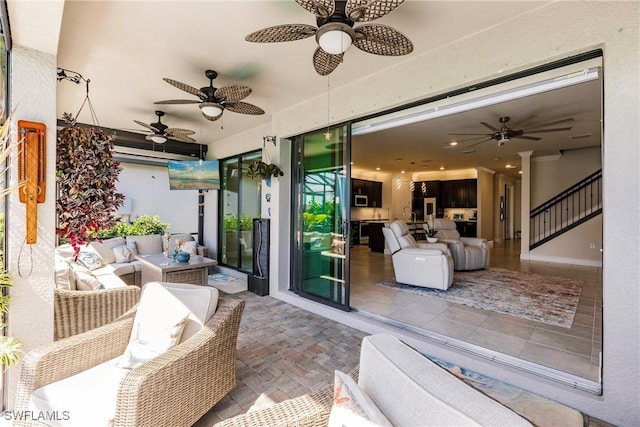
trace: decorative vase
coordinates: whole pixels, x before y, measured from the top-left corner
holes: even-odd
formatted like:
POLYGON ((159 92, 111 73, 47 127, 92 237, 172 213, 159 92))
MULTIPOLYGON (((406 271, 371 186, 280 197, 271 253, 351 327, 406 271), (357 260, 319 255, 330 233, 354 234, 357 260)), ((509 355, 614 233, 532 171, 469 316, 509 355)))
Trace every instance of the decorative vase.
POLYGON ((432 243, 437 243, 438 239, 437 237, 427 237, 427 242, 432 243))
POLYGON ((187 252, 178 252, 178 254, 176 256, 176 260, 179 262, 188 262, 190 258, 190 254, 187 252))

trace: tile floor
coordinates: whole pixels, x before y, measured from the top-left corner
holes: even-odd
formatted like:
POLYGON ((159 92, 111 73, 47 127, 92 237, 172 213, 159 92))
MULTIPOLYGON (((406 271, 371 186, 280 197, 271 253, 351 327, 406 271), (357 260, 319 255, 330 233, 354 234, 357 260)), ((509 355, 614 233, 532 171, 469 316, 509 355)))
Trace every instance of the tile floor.
POLYGON ((461 340, 489 349, 578 376, 593 381, 599 381, 599 366, 602 337, 602 268, 545 262, 521 261, 519 257, 519 240, 511 240, 493 246, 490 267, 502 268, 578 279, 584 282, 572 327, 569 329, 444 301, 435 297, 416 295, 376 285, 376 283, 395 278, 390 256, 372 252, 365 246, 353 246, 351 252, 351 306, 358 309, 461 340))

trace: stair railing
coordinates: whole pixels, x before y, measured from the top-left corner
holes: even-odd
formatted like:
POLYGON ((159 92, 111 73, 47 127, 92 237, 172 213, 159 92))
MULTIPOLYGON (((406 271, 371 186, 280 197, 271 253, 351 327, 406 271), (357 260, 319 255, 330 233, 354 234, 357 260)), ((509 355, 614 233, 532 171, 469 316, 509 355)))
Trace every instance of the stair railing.
POLYGON ((600 169, 532 210, 530 214, 530 250, 543 244, 596 216, 602 212, 602 170, 600 169))

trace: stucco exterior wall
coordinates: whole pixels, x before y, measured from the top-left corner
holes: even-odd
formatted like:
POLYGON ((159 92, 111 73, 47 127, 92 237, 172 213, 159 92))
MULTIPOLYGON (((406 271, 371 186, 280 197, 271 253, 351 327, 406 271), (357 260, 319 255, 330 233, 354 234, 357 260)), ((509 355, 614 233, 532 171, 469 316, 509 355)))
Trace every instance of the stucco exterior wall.
MULTIPOLYGON (((54 269, 53 256, 56 239, 55 230, 55 210, 56 104, 55 100, 56 68, 55 56, 15 45, 12 52, 11 89, 11 110, 16 110, 11 121, 26 120, 45 123, 46 127, 46 194, 45 203, 37 205, 37 242, 32 245, 25 245, 26 215, 25 205, 19 202, 18 193, 10 194, 8 215, 10 219, 7 231, 8 239, 7 262, 13 285, 10 292, 11 298, 8 333, 23 342, 25 353, 33 348, 53 341, 53 307, 54 269)), ((9 407, 13 405, 12 401, 17 383, 18 367, 8 369, 9 379, 8 385, 9 407)), ((17 160, 13 158, 12 165, 17 171, 17 160)), ((13 125, 14 132, 18 125, 13 125)))
MULTIPOLYGON (((336 122, 379 111, 381 106, 394 107, 408 102, 539 65, 596 48, 604 49, 605 121, 604 142, 605 204, 611 206, 640 206, 638 165, 639 67, 638 2, 599 2, 554 2, 507 22, 423 55, 410 58, 391 68, 331 91, 331 121, 336 122), (462 56, 469 67, 450 67, 462 56), (373 93, 369 87, 382 88, 373 93)), ((639 392, 640 326, 638 261, 640 254, 637 242, 640 220, 637 208, 622 225, 614 216, 604 216, 604 365, 603 396, 597 396, 524 374, 514 369, 494 366, 483 360, 426 344, 409 335, 403 338, 421 350, 523 387, 619 425, 640 425, 640 410, 637 404, 639 392)), ((272 227, 272 257, 280 257, 279 269, 272 269, 270 295, 374 333, 385 328, 364 322, 351 315, 301 299, 288 291, 289 222, 282 215, 276 227, 272 227)), ((321 96, 274 114, 271 131, 280 137, 291 136, 326 126, 326 121, 316 113, 326 107, 327 97, 321 96)), ((291 195, 285 179, 275 184, 283 197, 277 198, 277 214, 288 215, 291 195)), ((239 140, 230 137, 224 144, 231 146, 239 140)))

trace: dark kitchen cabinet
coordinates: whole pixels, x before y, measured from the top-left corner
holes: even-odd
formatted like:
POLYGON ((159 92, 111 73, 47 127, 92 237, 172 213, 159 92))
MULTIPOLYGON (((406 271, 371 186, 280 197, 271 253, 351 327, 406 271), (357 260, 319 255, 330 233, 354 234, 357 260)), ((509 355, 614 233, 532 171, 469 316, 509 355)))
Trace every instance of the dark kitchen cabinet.
POLYGON ((384 236, 381 229, 385 226, 383 222, 369 222, 369 247, 372 252, 384 253, 385 243, 384 236))
POLYGON ((351 186, 352 198, 351 207, 355 206, 354 195, 367 195, 367 207, 382 207, 382 182, 364 180, 355 178, 351 179, 351 186))
POLYGON ((442 204, 444 208, 477 208, 477 179, 467 179, 465 180, 459 180, 441 181, 440 184, 442 204))
POLYGON ((477 223, 469 221, 456 221, 456 227, 461 237, 477 237, 477 223))

